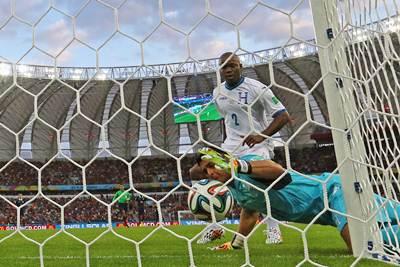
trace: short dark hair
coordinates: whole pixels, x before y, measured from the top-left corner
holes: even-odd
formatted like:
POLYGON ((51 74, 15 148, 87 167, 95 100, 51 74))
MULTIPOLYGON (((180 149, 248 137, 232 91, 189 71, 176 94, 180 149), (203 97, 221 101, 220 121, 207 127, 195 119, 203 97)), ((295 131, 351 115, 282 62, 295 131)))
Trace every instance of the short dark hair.
POLYGON ((198 154, 197 152, 196 157, 195 159, 197 164, 200 165, 201 160, 202 162, 202 157, 203 155, 199 153, 198 154))
POLYGON ((219 63, 220 65, 224 63, 222 62, 225 62, 227 58, 231 57, 232 55, 232 59, 233 58, 237 57, 240 60, 238 56, 232 52, 226 52, 222 54, 219 58, 219 63))

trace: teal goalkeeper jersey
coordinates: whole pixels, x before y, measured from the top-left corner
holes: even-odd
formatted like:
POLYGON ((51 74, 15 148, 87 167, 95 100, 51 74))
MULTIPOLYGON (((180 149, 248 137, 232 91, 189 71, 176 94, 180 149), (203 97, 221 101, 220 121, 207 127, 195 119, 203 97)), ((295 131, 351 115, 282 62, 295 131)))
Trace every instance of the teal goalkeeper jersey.
MULTIPOLYGON (((271 189, 268 194, 270 201, 271 211, 274 218, 279 220, 304 223, 308 223, 324 209, 323 192, 321 181, 325 181, 331 174, 327 173, 318 176, 314 175, 310 175, 314 180, 305 177, 291 172, 292 182, 284 188, 280 190, 271 189)), ((228 186, 233 196, 240 206, 246 209, 258 211, 262 213, 267 213, 267 209, 265 193, 237 179, 236 179, 228 186)), ((333 175, 327 183, 328 200, 333 199, 340 204, 340 210, 345 211, 344 203, 342 196, 341 184, 339 175, 333 175)), ((317 221, 317 223, 328 225, 337 226, 338 224, 330 212, 325 212, 317 221)), ((254 179, 247 175, 239 174, 239 178, 256 186, 263 190, 267 188, 266 185, 254 179)), ((241 159, 252 160, 248 156, 241 159)))
MULTIPOLYGON (((283 221, 287 221, 303 223, 309 223, 318 215, 320 215, 316 221, 317 224, 336 226, 341 231, 347 222, 347 218, 339 213, 346 213, 346 210, 340 176, 336 174, 326 173, 319 175, 313 175, 303 176, 295 173, 291 173, 292 182, 282 189, 278 190, 270 189, 268 195, 270 202, 272 216, 276 219, 283 221), (320 214, 324 209, 323 186, 323 182, 326 182, 326 191, 329 208, 338 212, 333 212, 326 210, 321 216, 320 214)), ((239 173, 238 178, 228 185, 233 196, 240 206, 246 209, 267 213, 267 207, 265 194, 263 190, 268 186, 246 175, 239 173), (253 185, 262 190, 257 190, 253 185), (248 184, 242 181, 248 182, 248 184)), ((390 200, 375 194, 375 207, 385 206, 379 209, 376 219, 381 223, 390 223, 397 226, 400 213, 400 204, 396 201, 390 200)), ((254 155, 249 155, 241 158, 248 161, 259 160, 261 157, 254 155)))

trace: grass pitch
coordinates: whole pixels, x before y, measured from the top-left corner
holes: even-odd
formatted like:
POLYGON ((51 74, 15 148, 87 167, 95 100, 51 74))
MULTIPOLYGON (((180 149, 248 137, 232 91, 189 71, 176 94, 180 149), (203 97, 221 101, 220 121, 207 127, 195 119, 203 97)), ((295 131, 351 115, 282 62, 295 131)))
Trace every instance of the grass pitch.
MULTIPOLYGON (((146 228, 119 228, 114 230, 119 234, 127 238, 137 241, 141 241, 140 250, 142 266, 158 266, 162 267, 173 266, 190 266, 188 245, 186 241, 177 237, 168 231, 191 239, 202 230, 205 226, 171 226, 166 229, 146 228)), ((89 247, 90 266, 118 267, 129 266, 138 266, 137 252, 134 244, 118 237, 106 229, 74 229, 67 232, 86 242, 94 241, 100 234, 104 234, 89 247)), ((255 266, 294 266, 300 263, 304 258, 304 248, 300 232, 287 227, 281 227, 283 233, 284 243, 277 245, 266 245, 262 231, 266 228, 262 224, 249 240, 250 262, 255 266)), ((67 234, 53 230, 44 230, 42 231, 23 231, 22 233, 34 241, 41 243, 51 236, 58 233, 55 237, 47 241, 43 247, 44 265, 57 267, 72 266, 86 266, 85 245, 67 234)), ((310 257, 314 262, 328 266, 350 266, 354 259, 348 252, 336 229, 332 227, 313 226, 307 234, 310 257)), ((2 239, 14 232, 0 232, 0 262, 0 266, 26 267, 40 266, 39 246, 33 242, 29 241, 18 233, 6 239, 2 239)), ((193 247, 195 266, 242 266, 245 262, 245 250, 224 251, 212 251, 207 248, 230 240, 233 235, 228 232, 222 240, 218 240, 206 245, 198 245, 194 240, 193 247)), ((363 260, 357 266, 389 266, 376 261, 363 260)), ((236 229, 235 225, 227 226, 232 229, 236 229)), ((309 262, 302 266, 312 266, 309 262)), ((302 228, 301 224, 294 226, 302 228)))
MULTIPOLYGON (((219 113, 216 108, 215 104, 209 104, 205 109, 200 112, 200 121, 210 121, 222 119, 219 113)), ((176 116, 175 117, 175 123, 181 123, 196 122, 196 117, 190 113, 189 112, 185 112, 181 114, 176 116)), ((198 112, 194 112, 194 113, 198 113, 199 111, 198 112)), ((181 110, 183 109, 178 109, 181 110)))

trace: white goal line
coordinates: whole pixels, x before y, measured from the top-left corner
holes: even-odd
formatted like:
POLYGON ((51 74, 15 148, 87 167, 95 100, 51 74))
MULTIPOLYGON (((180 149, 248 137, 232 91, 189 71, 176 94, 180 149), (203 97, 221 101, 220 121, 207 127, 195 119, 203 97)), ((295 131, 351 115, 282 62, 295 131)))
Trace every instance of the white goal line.
MULTIPOLYGON (((84 260, 87 258, 83 256, 44 256, 43 259, 52 260, 80 260, 80 259, 84 260)), ((136 259, 136 256, 126 255, 112 255, 108 256, 90 256, 90 259, 136 259)), ((36 260, 41 258, 38 256, 22 256, 20 257, 0 257, 0 261, 3 260, 36 260)), ((182 255, 143 255, 140 257, 146 259, 169 258, 182 258, 182 255)), ((353 256, 349 254, 347 255, 341 255, 333 255, 323 256, 323 258, 344 258, 342 259, 349 258, 353 258, 353 256)), ((218 255, 213 255, 217 258, 231 258, 231 255, 227 254, 222 254, 218 255)), ((277 254, 278 255, 271 255, 270 257, 282 258, 286 258, 289 256, 286 254, 281 255, 277 254)))

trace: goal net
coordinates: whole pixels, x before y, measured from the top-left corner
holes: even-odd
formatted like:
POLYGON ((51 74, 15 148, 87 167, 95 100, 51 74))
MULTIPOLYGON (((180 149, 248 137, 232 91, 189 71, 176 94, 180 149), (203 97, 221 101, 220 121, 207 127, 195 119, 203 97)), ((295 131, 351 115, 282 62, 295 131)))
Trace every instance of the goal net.
POLYGON ((399 148, 397 141, 399 137, 399 88, 397 83, 398 73, 397 46, 399 21, 396 1, 311 1, 313 10, 317 44, 322 46, 319 50, 322 77, 330 116, 330 123, 332 127, 339 173, 341 174, 345 195, 348 219, 354 256, 366 256, 399 264, 398 222, 399 148))
MULTIPOLYGON (((189 266, 210 266, 223 259, 225 264, 246 266, 311 264, 316 266, 357 264, 366 257, 400 265, 399 194, 400 147, 399 120, 400 101, 399 66, 400 29, 399 4, 396 0, 376 0, 210 1, 135 1, 101 0, 79 1, 12 1, 0 1, 0 52, 0 246, 7 251, 0 264, 11 266, 17 260, 40 266, 59 264, 60 258, 70 265, 107 266, 118 264, 189 266), (236 232, 240 210, 236 208, 231 221, 198 223, 187 209, 187 195, 190 189, 189 169, 195 162, 196 150, 205 145, 220 147, 225 137, 225 125, 216 109, 212 89, 221 87, 222 82, 218 57, 227 50, 238 55, 243 65, 242 75, 264 83, 283 104, 291 116, 291 122, 274 135, 265 137, 274 147, 274 159, 288 171, 308 177, 325 172, 341 175, 346 210, 345 216, 349 226, 354 258, 329 256, 318 250, 326 244, 313 243, 315 225, 322 213, 339 214, 328 203, 324 191, 324 209, 307 224, 280 223, 292 257, 286 262, 286 249, 265 247, 264 223, 257 224, 252 232, 244 238, 244 249, 230 257, 214 254, 194 242, 207 230, 217 225, 225 229, 227 242, 236 232), (60 252, 59 243, 71 249, 60 252), (32 230, 47 230, 37 236, 32 230), (14 246, 25 248, 15 252, 14 246)), ((258 133, 252 119, 252 104, 244 103, 243 107, 249 116, 250 133, 258 133)), ((274 216, 270 206, 262 222, 274 216)), ((325 238, 341 238, 337 232, 325 238)), ((344 249, 343 243, 331 250, 344 249)), ((235 104, 236 99, 225 96, 235 104)), ((264 192, 269 205, 268 191, 264 192)))

